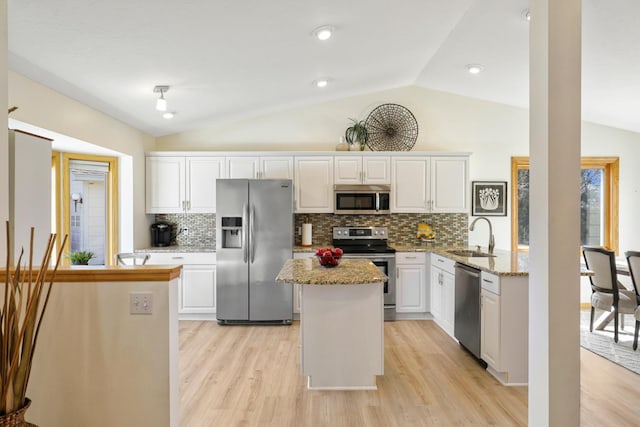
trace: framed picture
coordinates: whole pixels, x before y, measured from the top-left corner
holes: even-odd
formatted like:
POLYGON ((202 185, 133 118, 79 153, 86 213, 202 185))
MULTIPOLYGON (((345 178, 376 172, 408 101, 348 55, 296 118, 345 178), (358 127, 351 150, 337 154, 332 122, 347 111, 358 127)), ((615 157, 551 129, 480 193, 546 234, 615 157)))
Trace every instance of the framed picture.
POLYGON ((472 181, 472 216, 507 216, 507 182, 501 181, 472 181))

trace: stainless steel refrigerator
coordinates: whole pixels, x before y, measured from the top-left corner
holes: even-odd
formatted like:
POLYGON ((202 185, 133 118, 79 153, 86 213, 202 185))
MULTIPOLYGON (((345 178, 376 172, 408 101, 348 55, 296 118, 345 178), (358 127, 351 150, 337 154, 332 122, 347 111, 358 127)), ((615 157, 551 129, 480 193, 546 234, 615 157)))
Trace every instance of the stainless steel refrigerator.
POLYGON ((217 318, 219 323, 291 323, 293 304, 292 285, 276 283, 275 279, 286 260, 292 258, 293 246, 293 184, 290 180, 217 179, 216 184, 216 278, 217 318))

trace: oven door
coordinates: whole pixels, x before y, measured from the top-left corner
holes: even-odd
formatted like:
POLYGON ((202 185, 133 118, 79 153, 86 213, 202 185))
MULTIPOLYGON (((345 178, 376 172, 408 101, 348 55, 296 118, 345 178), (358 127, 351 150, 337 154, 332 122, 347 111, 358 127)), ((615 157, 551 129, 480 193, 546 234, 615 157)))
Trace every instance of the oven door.
POLYGON ((388 277, 388 281, 383 284, 384 300, 384 315, 385 321, 395 320, 396 316, 396 284, 395 261, 395 254, 383 255, 373 253, 375 254, 344 254, 342 258, 349 259, 369 259, 388 277))

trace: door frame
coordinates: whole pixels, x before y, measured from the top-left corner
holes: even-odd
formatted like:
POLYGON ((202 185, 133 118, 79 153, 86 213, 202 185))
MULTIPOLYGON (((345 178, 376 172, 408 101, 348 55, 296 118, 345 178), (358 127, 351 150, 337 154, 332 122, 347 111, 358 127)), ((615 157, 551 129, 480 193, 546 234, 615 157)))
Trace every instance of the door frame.
MULTIPOLYGON (((81 160, 108 163, 109 167, 109 171, 106 177, 107 190, 106 243, 105 265, 114 265, 114 259, 118 246, 118 167, 118 157, 63 152, 58 154, 61 157, 62 165, 60 173, 62 183, 60 200, 62 207, 62 214, 58 219, 57 223, 60 228, 59 235, 70 234, 70 173, 69 164, 71 160, 81 160)), ((65 253, 69 252, 70 241, 68 239, 64 249, 65 253)), ((62 260, 64 265, 68 265, 70 261, 66 257, 62 260)))

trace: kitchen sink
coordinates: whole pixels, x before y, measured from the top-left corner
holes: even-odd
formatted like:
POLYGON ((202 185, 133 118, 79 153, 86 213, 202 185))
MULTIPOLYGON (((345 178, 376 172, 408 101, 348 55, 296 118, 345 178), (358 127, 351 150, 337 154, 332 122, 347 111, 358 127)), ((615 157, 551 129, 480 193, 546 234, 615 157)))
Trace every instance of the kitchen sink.
POLYGON ((450 254, 462 257, 495 257, 495 255, 478 251, 472 250, 466 250, 462 249, 460 250, 450 250, 446 252, 450 253, 450 254))

